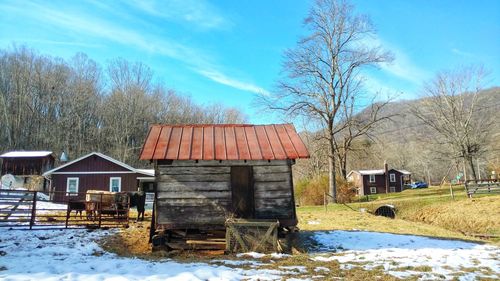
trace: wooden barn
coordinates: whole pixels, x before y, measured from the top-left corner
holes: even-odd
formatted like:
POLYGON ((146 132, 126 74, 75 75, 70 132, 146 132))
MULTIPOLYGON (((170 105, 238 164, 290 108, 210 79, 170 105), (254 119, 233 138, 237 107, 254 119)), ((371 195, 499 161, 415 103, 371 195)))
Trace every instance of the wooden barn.
POLYGON ((281 228, 292 228, 297 225, 292 178, 292 166, 297 158, 309 158, 309 153, 292 124, 263 125, 229 125, 153 125, 150 130, 139 159, 154 161, 156 181, 155 215, 153 223, 157 232, 184 229, 224 229, 226 219, 231 218, 278 220, 281 228))
POLYGON ((25 187, 34 190, 45 191, 48 187, 48 183, 41 177, 43 173, 53 168, 55 160, 52 151, 11 151, 0 155, 1 162, 1 169, 0 176, 11 174, 25 187))
POLYGON ((139 170, 106 155, 97 152, 93 152, 44 173, 45 177, 50 180, 51 197, 54 202, 66 202, 70 199, 75 200, 83 200, 86 190, 100 190, 116 192, 120 192, 137 191, 139 186, 145 186, 142 182, 150 182, 154 180, 154 175, 152 170, 139 170))
POLYGON ((2 159, 1 175, 10 174, 17 176, 22 176, 41 175, 45 172, 53 168, 55 159, 51 151, 12 151, 0 155, 0 159, 2 159))

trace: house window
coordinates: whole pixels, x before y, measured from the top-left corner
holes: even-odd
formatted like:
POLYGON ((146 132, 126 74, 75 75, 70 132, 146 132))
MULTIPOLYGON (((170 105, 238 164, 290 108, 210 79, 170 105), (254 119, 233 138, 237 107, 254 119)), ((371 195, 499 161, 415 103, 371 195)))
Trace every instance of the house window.
POLYGON ((390 192, 396 192, 396 188, 394 186, 390 186, 390 192))
POLYGON ((66 196, 77 196, 78 194, 79 182, 79 178, 73 178, 69 177, 71 178, 67 178, 67 185, 66 192, 67 190, 66 196))
POLYGON ((109 190, 112 192, 121 192, 121 177, 111 177, 110 179, 110 183, 109 190))
POLYGON ((396 175, 392 173, 390 175, 390 182, 396 182, 396 175))
POLYGON ((377 192, 377 188, 375 187, 370 187, 370 191, 372 194, 376 194, 377 192))
POLYGON ((375 181, 375 175, 369 175, 369 181, 370 183, 374 183, 375 181))

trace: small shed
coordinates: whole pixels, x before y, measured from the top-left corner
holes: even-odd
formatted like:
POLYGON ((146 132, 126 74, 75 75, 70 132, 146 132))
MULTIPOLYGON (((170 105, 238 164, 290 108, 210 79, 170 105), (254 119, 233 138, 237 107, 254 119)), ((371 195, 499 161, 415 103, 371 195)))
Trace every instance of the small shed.
POLYGON ((52 151, 12 151, 0 155, 0 159, 2 159, 1 175, 10 174, 17 176, 24 176, 41 175, 54 167, 54 157, 52 151))
POLYGON ((308 151, 292 124, 260 125, 247 125, 226 124, 222 125, 155 125, 151 127, 141 153, 140 159, 153 161, 155 167, 156 187, 154 226, 157 232, 182 229, 225 229, 226 219, 233 218, 256 220, 270 220, 279 221, 280 227, 291 228, 297 226, 292 177, 292 166, 297 158, 309 158, 308 151))
POLYGON ((154 180, 154 175, 152 171, 136 169, 124 163, 98 152, 93 152, 44 173, 44 176, 50 180, 51 199, 56 202, 65 202, 71 199, 83 200, 86 190, 98 190, 118 192, 122 192, 137 191, 139 186, 143 186, 142 181, 150 182, 154 180))
POLYGON ((17 182, 22 183, 23 187, 33 190, 44 191, 48 188, 48 183, 42 176, 43 173, 53 168, 54 166, 54 157, 52 151, 11 151, 0 155, 1 165, 0 177, 9 174, 14 176, 17 182))

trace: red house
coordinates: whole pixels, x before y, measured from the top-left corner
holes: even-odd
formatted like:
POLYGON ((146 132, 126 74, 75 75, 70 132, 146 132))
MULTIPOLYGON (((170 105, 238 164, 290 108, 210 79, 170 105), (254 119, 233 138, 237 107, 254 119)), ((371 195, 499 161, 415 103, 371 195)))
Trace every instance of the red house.
POLYGON ((42 174, 50 180, 51 199, 56 202, 65 202, 71 199, 83 199, 84 195, 87 190, 100 190, 117 192, 136 191, 139 186, 143 186, 143 182, 154 182, 154 170, 143 170, 136 169, 124 163, 103 154, 96 152, 91 153, 42 174))
POLYGON ((398 169, 388 169, 387 164, 385 164, 385 169, 371 170, 353 170, 347 174, 347 180, 352 183, 356 189, 357 187, 358 195, 361 196, 372 194, 394 192, 400 192, 405 188, 403 187, 411 181, 411 173, 405 170, 398 169))

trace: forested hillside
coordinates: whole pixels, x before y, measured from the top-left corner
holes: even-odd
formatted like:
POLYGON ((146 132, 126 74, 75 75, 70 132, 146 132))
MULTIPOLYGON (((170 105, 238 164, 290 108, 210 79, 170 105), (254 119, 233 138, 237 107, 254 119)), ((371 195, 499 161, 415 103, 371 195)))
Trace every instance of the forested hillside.
MULTIPOLYGON (((422 106, 423 98, 418 99, 394 101, 390 103, 381 110, 382 115, 391 116, 390 120, 380 123, 366 136, 358 140, 350 154, 347 162, 348 170, 357 169, 383 169, 383 162, 387 161, 390 167, 404 169, 411 171, 416 179, 437 182, 441 181, 449 169, 448 180, 464 170, 460 159, 451 159, 444 152, 444 144, 439 142, 437 133, 414 115, 413 109, 422 106)), ((484 129, 488 131, 488 140, 485 146, 474 160, 474 164, 483 179, 494 170, 498 173, 500 166, 500 87, 493 87, 480 92, 477 97, 476 116, 484 121, 481 125, 492 124, 484 129)), ((310 163, 300 163, 301 169, 304 169, 303 177, 325 172, 328 167, 324 158, 326 147, 314 139, 314 133, 304 133, 303 137, 308 143, 313 155, 310 163)), ((369 108, 359 112, 358 116, 369 116, 369 108)))
POLYGON ((0 152, 11 150, 50 150, 59 155, 64 149, 71 159, 93 151, 100 151, 127 163, 138 165, 145 165, 138 161, 139 150, 151 124, 156 123, 242 123, 246 118, 239 109, 225 107, 220 104, 201 105, 192 100, 189 96, 180 94, 158 81, 150 67, 140 62, 132 62, 119 58, 111 61, 105 65, 100 65, 83 53, 79 53, 68 60, 41 54, 25 47, 16 47, 0 51, 0 152))

